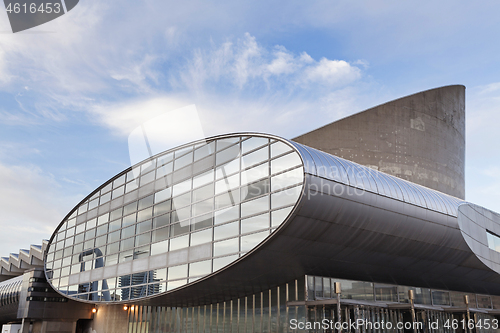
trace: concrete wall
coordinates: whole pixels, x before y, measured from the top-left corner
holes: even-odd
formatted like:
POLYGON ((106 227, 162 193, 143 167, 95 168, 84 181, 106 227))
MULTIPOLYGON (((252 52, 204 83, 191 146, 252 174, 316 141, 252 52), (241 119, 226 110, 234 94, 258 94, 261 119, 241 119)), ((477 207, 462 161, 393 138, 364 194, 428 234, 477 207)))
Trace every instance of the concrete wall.
POLYGON ((395 100, 348 117, 300 136, 292 140, 375 169, 448 194, 465 199, 465 86, 453 85, 429 90, 395 100))

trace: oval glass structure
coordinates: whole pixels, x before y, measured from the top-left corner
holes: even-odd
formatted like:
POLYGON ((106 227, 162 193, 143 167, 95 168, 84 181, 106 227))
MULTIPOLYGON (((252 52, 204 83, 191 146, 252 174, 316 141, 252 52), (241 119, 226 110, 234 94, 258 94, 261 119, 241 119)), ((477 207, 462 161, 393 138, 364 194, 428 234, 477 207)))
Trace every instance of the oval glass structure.
POLYGON ((52 235, 45 260, 46 279, 60 293, 86 302, 118 302, 152 296, 172 290, 214 273, 244 256, 257 246, 285 221, 302 194, 304 179, 303 162, 297 150, 287 141, 273 136, 234 134, 211 138, 182 146, 156 155, 124 171, 101 186, 74 208, 52 235))

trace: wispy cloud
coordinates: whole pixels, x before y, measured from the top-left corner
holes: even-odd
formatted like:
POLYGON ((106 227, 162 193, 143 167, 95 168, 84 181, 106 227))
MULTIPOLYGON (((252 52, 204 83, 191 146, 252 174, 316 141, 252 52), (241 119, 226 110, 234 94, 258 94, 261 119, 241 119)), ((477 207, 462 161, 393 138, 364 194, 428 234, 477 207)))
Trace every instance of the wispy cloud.
POLYGON ((60 194, 60 184, 49 174, 44 173, 40 168, 33 166, 11 166, 0 163, 0 183, 2 187, 0 194, 0 204, 2 232, 0 239, 0 254, 4 256, 11 252, 17 251, 21 248, 27 248, 31 244, 40 244, 42 239, 49 238, 55 228, 69 209, 74 199, 60 194))
POLYGON ((336 88, 352 83, 361 77, 362 72, 360 68, 343 60, 332 60, 324 58, 317 61, 305 52, 297 55, 288 50, 283 46, 277 46, 269 50, 258 44, 256 38, 247 33, 243 37, 238 39, 234 42, 228 41, 219 46, 214 46, 210 49, 206 50, 197 49, 192 57, 179 73, 174 73, 171 77, 171 82, 173 87, 199 92, 208 90, 207 87, 216 83, 232 90, 252 89, 261 91, 263 86, 270 90, 314 90, 319 86, 323 88, 336 88))

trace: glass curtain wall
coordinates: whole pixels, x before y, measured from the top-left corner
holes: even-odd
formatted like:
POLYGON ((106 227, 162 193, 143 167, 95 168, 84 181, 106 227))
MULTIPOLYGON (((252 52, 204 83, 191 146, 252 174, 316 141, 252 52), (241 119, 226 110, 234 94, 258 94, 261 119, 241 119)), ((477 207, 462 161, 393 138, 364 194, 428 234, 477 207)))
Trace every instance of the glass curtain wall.
POLYGON ((287 217, 301 194, 304 175, 301 157, 289 144, 266 137, 233 136, 186 146, 152 157, 108 182, 75 209, 56 231, 51 241, 46 259, 46 271, 49 282, 61 293, 86 301, 123 301, 145 297, 171 290, 196 280, 218 270, 243 256, 270 235, 287 217))

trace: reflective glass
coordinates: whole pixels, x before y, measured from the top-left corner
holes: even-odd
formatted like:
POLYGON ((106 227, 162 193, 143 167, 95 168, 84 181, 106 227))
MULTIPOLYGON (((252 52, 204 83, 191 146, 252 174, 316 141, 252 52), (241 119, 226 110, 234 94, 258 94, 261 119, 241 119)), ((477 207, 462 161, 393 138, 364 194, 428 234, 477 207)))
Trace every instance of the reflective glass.
POLYGON ((240 150, 239 145, 235 145, 231 147, 217 153, 216 156, 216 164, 219 165, 230 161, 239 158, 240 150))
POLYGON ((191 234, 191 241, 190 246, 194 246, 206 243, 212 241, 212 235, 213 229, 209 228, 211 229, 206 229, 201 231, 195 232, 191 234))
POLYGON ((193 187, 196 188, 214 181, 214 171, 212 170, 210 170, 206 172, 193 178, 193 187))
POLYGON ((214 240, 219 240, 232 237, 238 236, 239 232, 239 223, 240 222, 236 221, 235 222, 229 223, 215 227, 214 230, 214 240))
POLYGON ((154 255, 168 252, 168 245, 169 241, 167 240, 164 241, 151 244, 151 255, 154 255))
POLYGON ((265 232, 261 232, 244 236, 241 237, 241 250, 242 252, 246 252, 250 250, 260 243, 261 242, 269 235, 269 231, 263 231, 265 232))
POLYGON ((172 251, 188 247, 189 243, 189 235, 179 236, 181 237, 171 238, 170 241, 170 251, 172 251))
POLYGON ((174 161, 174 170, 178 170, 192 163, 193 159, 193 153, 191 152, 187 154, 182 156, 175 160, 174 161))
MULTIPOLYGON (((61 280, 71 271, 73 275, 79 272, 79 253, 87 249, 98 248, 105 254, 104 262, 107 267, 125 262, 200 245, 211 244, 213 255, 222 257, 189 264, 190 281, 212 272, 212 262, 216 270, 237 259, 269 234, 271 225, 275 228, 281 224, 295 203, 289 199, 286 208, 269 213, 271 200, 271 185, 282 187, 302 183, 303 178, 302 167, 270 178, 270 154, 277 160, 283 157, 298 156, 287 144, 277 141, 269 145, 269 138, 252 137, 242 143, 243 157, 240 149, 239 136, 213 141, 207 145, 203 143, 185 148, 160 156, 154 161, 149 160, 107 184, 90 199, 74 209, 68 221, 62 224, 53 240, 57 244, 49 246, 46 267, 55 269, 53 283, 67 286, 69 281, 61 280), (240 238, 240 232, 246 233, 243 239, 240 238), (244 251, 240 253, 240 246, 245 247, 244 251), (246 171, 240 169, 251 165, 246 171), (98 202, 106 204, 98 207, 98 202), (191 172, 195 173, 191 179, 191 172)), ((107 286, 96 280, 97 289, 110 288, 109 297, 99 293, 103 297, 113 300, 127 300, 154 294, 164 289, 158 282, 167 279, 168 269, 131 273, 117 279, 109 278, 112 282, 107 286)), ((187 283, 187 274, 175 275, 175 268, 168 276, 168 290, 187 283)), ((83 266, 87 271, 94 269, 95 260, 89 255, 83 266)), ((274 193, 274 203, 282 202, 274 193)))
POLYGON ((241 183, 242 185, 254 182, 255 181, 268 176, 269 174, 269 167, 268 162, 264 163, 246 170, 242 171, 241 176, 241 183))
POLYGON ((267 145, 270 141, 266 138, 256 137, 252 137, 244 141, 242 141, 242 153, 244 154, 255 149, 264 145, 267 145))
POLYGON ((152 232, 152 241, 155 242, 159 242, 168 239, 170 234, 170 227, 167 226, 162 228, 156 229, 152 232))
POLYGON ((297 186, 299 187, 294 187, 286 190, 274 193, 271 196, 271 205, 272 209, 273 209, 294 204, 297 200, 298 199, 302 189, 301 186, 297 186))
POLYGON ((203 158, 208 156, 209 155, 214 153, 215 151, 215 142, 211 142, 211 143, 204 145, 194 151, 194 160, 196 161, 203 158))
POLYGON ((259 213, 265 211, 269 210, 269 198, 268 196, 264 196, 264 197, 246 202, 241 204, 241 216, 244 217, 259 213))
POLYGON ((214 248, 213 252, 215 257, 233 253, 235 252, 239 252, 239 239, 237 238, 233 238, 235 239, 231 239, 214 243, 214 248))
POLYGON ((233 256, 228 256, 220 258, 213 259, 213 272, 214 272, 224 267, 238 259, 240 257, 237 255, 231 255, 233 256))
POLYGON ((232 176, 231 176, 218 181, 215 184, 215 194, 218 194, 223 192, 227 192, 227 191, 239 186, 239 175, 237 174, 232 176))
POLYGON ((298 154, 294 153, 291 153, 284 156, 278 158, 271 161, 271 173, 274 174, 294 167, 302 164, 301 160, 298 154))
POLYGON ((215 224, 219 224, 227 222, 232 220, 237 219, 240 217, 240 209, 239 205, 237 205, 229 208, 223 209, 215 212, 214 221, 215 224))
POLYGON ((286 144, 278 141, 272 144, 271 145, 271 157, 273 158, 279 155, 281 155, 292 150, 292 148, 286 144))
POLYGON ((211 273, 212 264, 212 260, 208 260, 204 261, 193 263, 189 265, 189 276, 195 276, 206 275, 211 273))
POLYGON ((267 213, 265 214, 264 214, 245 219, 241 220, 241 233, 243 234, 269 228, 270 226, 269 218, 269 214, 267 213))
POLYGON ((298 184, 303 182, 304 177, 304 173, 301 167, 290 171, 276 175, 271 178, 271 191, 276 191, 281 190, 292 185, 298 184))
POLYGON ((165 213, 171 210, 171 201, 169 200, 167 200, 154 206, 154 214, 155 216, 164 214, 165 213))

